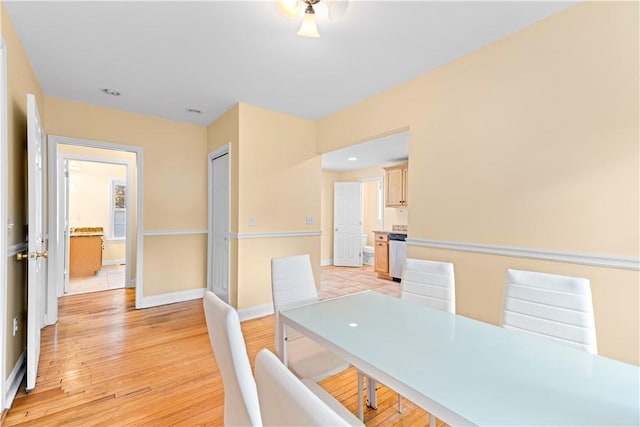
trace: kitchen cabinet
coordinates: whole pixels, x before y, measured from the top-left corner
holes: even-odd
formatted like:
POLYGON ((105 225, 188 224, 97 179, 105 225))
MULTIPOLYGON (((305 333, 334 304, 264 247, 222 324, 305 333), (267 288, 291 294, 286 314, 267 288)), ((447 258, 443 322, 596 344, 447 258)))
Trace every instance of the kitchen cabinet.
POLYGON ((101 269, 102 265, 103 238, 102 235, 74 235, 70 236, 69 259, 69 273, 70 277, 81 277, 95 275, 101 269))
POLYGON ((374 255, 375 260, 374 265, 374 270, 377 274, 379 278, 391 279, 389 272, 389 234, 386 232, 374 232, 374 238, 375 242, 374 255))
POLYGON ((408 185, 408 163, 401 164, 385 168, 385 207, 404 207, 408 206, 408 193, 407 189, 408 185))

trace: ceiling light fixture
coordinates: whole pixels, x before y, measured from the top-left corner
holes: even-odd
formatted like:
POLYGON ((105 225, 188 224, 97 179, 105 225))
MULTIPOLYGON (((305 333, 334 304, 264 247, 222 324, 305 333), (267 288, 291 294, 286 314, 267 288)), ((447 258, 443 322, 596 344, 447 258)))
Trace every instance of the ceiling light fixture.
POLYGON ((186 108, 186 111, 190 113, 201 114, 202 114, 202 110, 194 108, 186 108))
POLYGON ((345 14, 348 6, 348 0, 276 0, 280 11, 284 16, 290 19, 295 19, 299 14, 302 3, 306 4, 306 6, 301 26, 297 34, 306 37, 319 37, 319 33, 317 29, 316 20, 316 16, 314 6, 321 2, 326 5, 330 22, 336 21, 345 14))
POLYGON ((120 96, 121 94, 119 91, 107 88, 103 88, 99 90, 106 94, 113 96, 120 96))
POLYGON ((313 4, 319 3, 319 0, 304 0, 307 5, 305 10, 303 19, 302 24, 297 34, 301 36, 310 37, 319 37, 316 22, 315 12, 313 8, 313 4))
POLYGON ((350 161, 357 161, 357 157, 351 156, 352 157, 348 157, 347 160, 350 161))

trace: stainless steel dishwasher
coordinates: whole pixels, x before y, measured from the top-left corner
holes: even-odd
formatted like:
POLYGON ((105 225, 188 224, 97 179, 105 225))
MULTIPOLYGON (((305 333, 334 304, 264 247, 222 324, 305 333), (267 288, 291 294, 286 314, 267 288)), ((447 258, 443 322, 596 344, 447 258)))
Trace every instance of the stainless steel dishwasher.
POLYGON ((403 267, 406 256, 406 239, 407 235, 402 233, 389 233, 389 273, 393 280, 398 282, 401 280, 403 267))

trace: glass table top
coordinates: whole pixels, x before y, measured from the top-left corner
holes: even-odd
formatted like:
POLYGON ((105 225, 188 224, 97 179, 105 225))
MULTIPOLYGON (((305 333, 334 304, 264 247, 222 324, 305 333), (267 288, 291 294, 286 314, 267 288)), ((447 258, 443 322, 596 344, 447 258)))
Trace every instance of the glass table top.
POLYGON ((374 292, 362 292, 284 311, 280 314, 286 323, 296 324, 342 352, 352 355, 359 361, 372 366, 472 423, 478 425, 640 425, 640 369, 636 366, 588 353, 532 335, 495 326, 374 292))

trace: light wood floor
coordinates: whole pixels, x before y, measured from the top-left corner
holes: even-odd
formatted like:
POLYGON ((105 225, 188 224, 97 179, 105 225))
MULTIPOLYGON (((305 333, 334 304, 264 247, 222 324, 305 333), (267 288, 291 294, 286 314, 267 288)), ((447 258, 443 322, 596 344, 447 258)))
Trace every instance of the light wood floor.
MULTIPOLYGON (((134 310, 134 289, 118 289, 89 294, 72 295, 60 299, 59 322, 43 330, 40 362, 36 388, 28 395, 20 391, 4 421, 3 425, 90 425, 119 426, 123 425, 182 426, 198 425, 223 426, 223 390, 222 381, 208 339, 201 300, 139 310, 134 310)), ((398 283, 377 280, 370 268, 348 269, 329 267, 322 271, 322 294, 333 295, 363 287, 392 294, 397 291, 398 283)), ((396 394, 381 385, 379 392, 379 406, 377 410, 366 409, 365 422, 367 426, 402 426, 429 425, 429 415, 405 399, 403 414, 396 411, 396 394)), ((274 336, 274 316, 267 317, 243 322, 242 327, 250 360, 252 364, 258 351, 265 347, 273 350, 274 336)), ((353 412, 357 412, 357 376, 354 368, 321 382, 323 386, 353 412)))

